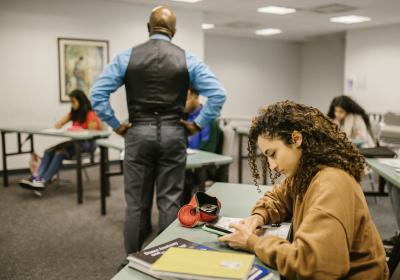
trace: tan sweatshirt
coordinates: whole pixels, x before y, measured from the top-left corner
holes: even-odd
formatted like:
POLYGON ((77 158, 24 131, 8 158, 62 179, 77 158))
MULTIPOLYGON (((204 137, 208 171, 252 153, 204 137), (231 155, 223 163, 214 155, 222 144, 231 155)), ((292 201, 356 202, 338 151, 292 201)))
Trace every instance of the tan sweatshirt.
POLYGON ((260 214, 266 223, 277 223, 282 222, 292 217, 293 227, 293 242, 272 236, 259 237, 255 235, 250 236, 247 245, 264 263, 273 268, 278 270, 280 274, 290 279, 360 279, 364 280, 389 279, 389 271, 385 259, 385 254, 382 242, 370 215, 365 199, 360 186, 355 179, 343 170, 327 167, 316 174, 302 200, 298 196, 294 199, 288 192, 289 184, 286 180, 271 191, 265 194, 256 204, 251 214, 260 214))

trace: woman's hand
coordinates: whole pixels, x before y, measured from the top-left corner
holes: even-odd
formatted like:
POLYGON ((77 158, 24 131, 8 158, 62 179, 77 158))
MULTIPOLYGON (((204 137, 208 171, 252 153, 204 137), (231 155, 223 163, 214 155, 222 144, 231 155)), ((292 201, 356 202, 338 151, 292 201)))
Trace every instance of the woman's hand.
POLYGON ((240 224, 242 224, 247 228, 253 233, 255 233, 258 227, 262 227, 260 226, 264 225, 264 221, 262 217, 259 215, 252 215, 241 221, 240 220, 240 224))
POLYGON ((230 234, 221 237, 220 236, 218 240, 225 243, 230 247, 235 249, 248 250, 247 242, 249 238, 252 234, 253 233, 249 228, 244 225, 246 224, 231 224, 230 227, 236 230, 236 231, 230 234))
POLYGON ((58 129, 62 128, 63 125, 59 122, 57 122, 54 124, 54 128, 58 129))
POLYGON ((67 114, 54 124, 54 128, 59 129, 61 128, 67 123, 71 120, 70 117, 70 113, 67 114))

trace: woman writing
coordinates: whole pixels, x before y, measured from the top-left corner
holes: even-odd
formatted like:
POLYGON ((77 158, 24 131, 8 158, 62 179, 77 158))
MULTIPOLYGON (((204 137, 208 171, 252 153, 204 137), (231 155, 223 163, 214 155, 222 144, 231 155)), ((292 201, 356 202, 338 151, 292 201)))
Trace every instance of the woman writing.
POLYGON ((219 239, 232 247, 253 252, 267 265, 278 270, 280 274, 290 279, 388 279, 389 275, 385 259, 385 252, 379 235, 369 213, 365 199, 360 186, 360 182, 364 173, 364 159, 336 124, 317 109, 285 100, 266 107, 253 121, 250 129, 248 146, 250 167, 256 184, 260 176, 256 163, 258 146, 265 157, 263 168, 264 177, 267 170, 275 172, 271 179, 284 174, 284 180, 271 191, 265 194, 255 205, 251 215, 240 224, 232 226, 236 231, 219 239), (292 237, 288 240, 273 236, 258 236, 254 233, 260 226, 271 223, 279 223, 292 219, 292 237))

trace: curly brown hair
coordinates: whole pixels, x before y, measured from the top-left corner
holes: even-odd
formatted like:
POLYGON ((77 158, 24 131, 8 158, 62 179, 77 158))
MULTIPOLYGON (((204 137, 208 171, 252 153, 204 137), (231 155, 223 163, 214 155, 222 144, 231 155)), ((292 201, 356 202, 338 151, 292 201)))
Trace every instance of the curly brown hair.
MULTIPOLYGON (((335 167, 344 170, 360 182, 364 173, 365 160, 354 145, 350 142, 345 133, 340 131, 338 126, 316 108, 296 103, 292 101, 282 101, 263 108, 253 120, 249 133, 248 152, 248 159, 254 182, 258 189, 258 182, 260 175, 257 163, 257 141, 259 136, 282 140, 287 145, 292 144, 292 132, 299 131, 302 135, 302 140, 301 149, 302 153, 297 171, 291 180, 290 191, 292 195, 298 195, 302 197, 306 191, 312 179, 323 166, 335 167)), ((279 173, 272 173, 266 155, 261 155, 262 173, 264 180, 268 171, 273 184, 280 175, 279 173)))

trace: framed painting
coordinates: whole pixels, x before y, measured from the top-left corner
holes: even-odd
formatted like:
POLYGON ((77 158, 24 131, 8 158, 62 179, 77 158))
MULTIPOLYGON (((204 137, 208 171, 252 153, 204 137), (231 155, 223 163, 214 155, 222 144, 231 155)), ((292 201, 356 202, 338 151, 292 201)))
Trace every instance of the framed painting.
POLYGON ((59 73, 60 97, 60 102, 69 102, 68 94, 76 89, 80 89, 88 95, 90 94, 90 89, 93 83, 109 61, 109 43, 105 40, 79 39, 66 38, 58 38, 59 73))

